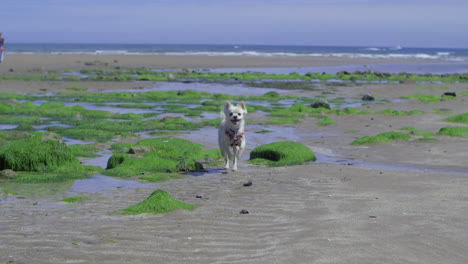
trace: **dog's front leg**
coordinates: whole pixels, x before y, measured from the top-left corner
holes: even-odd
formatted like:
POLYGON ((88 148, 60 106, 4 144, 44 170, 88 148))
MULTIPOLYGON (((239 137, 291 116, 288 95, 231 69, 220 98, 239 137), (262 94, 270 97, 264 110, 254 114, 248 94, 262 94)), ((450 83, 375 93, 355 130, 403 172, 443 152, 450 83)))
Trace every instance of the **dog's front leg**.
POLYGON ((224 169, 229 169, 230 161, 231 154, 229 150, 222 150, 222 155, 224 158, 225 164, 224 169))
POLYGON ((234 151, 232 158, 233 162, 233 166, 232 168, 235 172, 238 168, 237 167, 238 157, 240 149, 237 145, 233 147, 233 153, 234 151))

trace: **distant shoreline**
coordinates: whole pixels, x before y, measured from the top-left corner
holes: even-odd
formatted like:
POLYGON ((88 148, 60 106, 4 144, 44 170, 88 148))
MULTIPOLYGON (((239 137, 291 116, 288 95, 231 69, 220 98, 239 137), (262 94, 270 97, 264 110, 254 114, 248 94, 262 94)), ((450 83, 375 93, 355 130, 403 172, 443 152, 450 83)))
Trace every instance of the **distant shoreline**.
POLYGON ((6 53, 5 60, 0 66, 0 73, 11 72, 11 69, 17 72, 39 69, 46 70, 57 70, 70 68, 77 70, 93 68, 138 67, 143 67, 155 69, 204 69, 227 68, 274 68, 297 67, 329 67, 353 65, 364 65, 374 63, 403 63, 407 64, 418 63, 424 63, 439 64, 445 62, 438 60, 396 59, 337 58, 331 57, 260 57, 238 56, 168 55, 149 55, 145 56, 137 55, 63 55, 41 54, 10 54, 6 53))

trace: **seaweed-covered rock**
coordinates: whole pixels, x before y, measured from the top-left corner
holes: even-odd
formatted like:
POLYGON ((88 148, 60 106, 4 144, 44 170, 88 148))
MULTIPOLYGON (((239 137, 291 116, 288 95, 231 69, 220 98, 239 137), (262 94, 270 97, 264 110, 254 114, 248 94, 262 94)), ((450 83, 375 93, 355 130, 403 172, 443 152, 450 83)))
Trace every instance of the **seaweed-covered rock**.
POLYGON ((118 213, 129 215, 133 215, 145 213, 160 214, 179 209, 194 210, 196 206, 174 199, 170 194, 165 191, 161 190, 155 190, 149 197, 143 201, 137 204, 131 206, 125 209, 118 211, 118 213))
POLYGON ((265 162, 271 166, 285 166, 299 164, 310 161, 315 161, 316 157, 313 151, 306 146, 298 142, 286 141, 281 142, 276 142, 264 145, 257 147, 251 151, 250 158, 251 162, 256 163, 261 163, 265 162))
POLYGON ((79 163, 77 159, 70 148, 60 140, 55 140, 47 139, 40 135, 25 138, 12 141, 5 145, 0 147, 0 170, 9 169, 16 171, 50 171, 61 166, 69 164, 73 164, 75 165, 79 163))
POLYGON ((320 108, 331 109, 331 106, 329 102, 323 99, 320 99, 316 101, 311 104, 310 107, 315 108, 320 108))
POLYGON ((144 146, 135 146, 130 148, 128 153, 132 154, 141 155, 143 156, 149 153, 152 150, 148 147, 144 146))
POLYGON ((264 97, 273 98, 277 98, 281 96, 280 94, 274 91, 270 91, 262 95, 264 97))

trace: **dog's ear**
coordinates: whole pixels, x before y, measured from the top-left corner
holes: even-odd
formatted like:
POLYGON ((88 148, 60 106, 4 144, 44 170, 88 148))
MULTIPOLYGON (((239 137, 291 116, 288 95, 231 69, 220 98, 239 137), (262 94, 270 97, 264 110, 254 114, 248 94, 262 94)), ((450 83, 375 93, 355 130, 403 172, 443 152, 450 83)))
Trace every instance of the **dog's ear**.
POLYGON ((228 109, 232 107, 232 106, 231 102, 227 101, 225 105, 225 109, 228 109))
POLYGON ((247 109, 246 104, 244 101, 241 101, 239 104, 239 105, 241 108, 242 110, 243 108, 245 115, 247 113, 247 109))

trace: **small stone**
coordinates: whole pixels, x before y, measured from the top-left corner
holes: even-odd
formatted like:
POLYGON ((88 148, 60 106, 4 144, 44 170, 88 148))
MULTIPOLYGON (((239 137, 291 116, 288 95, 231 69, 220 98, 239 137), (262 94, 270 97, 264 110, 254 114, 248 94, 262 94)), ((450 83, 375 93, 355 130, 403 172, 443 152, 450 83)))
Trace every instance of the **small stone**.
POLYGON ((135 147, 131 147, 128 152, 130 154, 134 154, 144 156, 150 152, 151 152, 151 148, 146 146, 133 146, 135 147))
POLYGON ((323 99, 320 99, 316 101, 310 105, 310 107, 315 108, 320 108, 331 109, 331 106, 329 102, 323 99))
POLYGON ((242 185, 245 187, 253 186, 251 185, 253 184, 252 181, 247 181, 249 182, 246 182, 242 185))
POLYGON ((375 97, 370 94, 365 94, 362 98, 363 101, 374 101, 375 99, 375 97))
POLYGON ((240 212, 240 214, 249 214, 249 211, 245 209, 242 209, 240 212))

